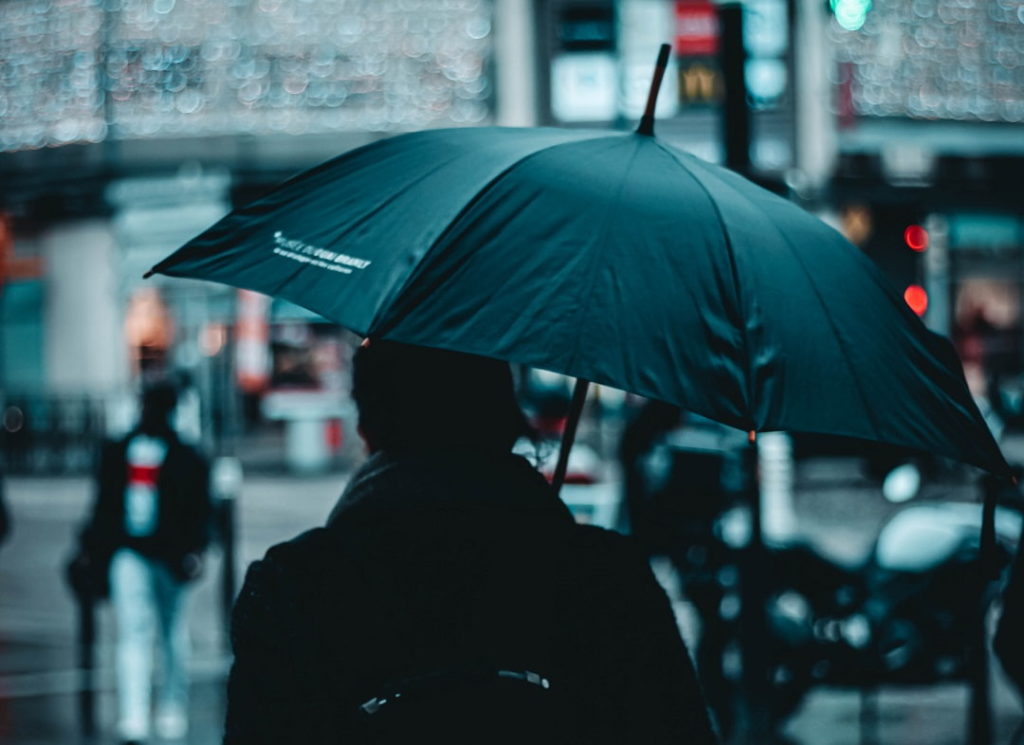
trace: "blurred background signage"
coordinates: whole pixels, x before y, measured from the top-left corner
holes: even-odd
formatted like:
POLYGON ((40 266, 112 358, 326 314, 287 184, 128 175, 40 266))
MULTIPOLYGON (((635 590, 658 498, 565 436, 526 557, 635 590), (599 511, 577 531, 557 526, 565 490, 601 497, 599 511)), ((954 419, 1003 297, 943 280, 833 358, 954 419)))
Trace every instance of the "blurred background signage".
POLYGON ((678 91, 680 104, 687 106, 717 104, 721 91, 721 83, 717 57, 719 50, 719 28, 717 8, 714 2, 675 2, 675 30, 674 49, 678 57, 678 91))
POLYGON ((950 249, 986 249, 993 250, 1013 248, 1024 242, 1024 218, 1018 215, 974 213, 954 213, 948 217, 950 249))
POLYGON ((618 107, 618 78, 616 62, 611 54, 598 52, 563 54, 552 61, 552 112, 562 122, 605 121, 615 117, 618 107))
POLYGON ((696 2, 689 0, 675 2, 675 27, 674 48, 676 53, 682 56, 715 56, 718 52, 718 39, 719 31, 716 5, 710 1, 696 2))
POLYGON ((557 22, 558 51, 552 59, 551 70, 552 111, 556 118, 563 122, 605 121, 615 118, 619 105, 618 94, 619 88, 617 60, 615 54, 617 37, 614 5, 610 2, 567 3, 561 10, 557 22))
POLYGON ((790 87, 790 68, 788 57, 790 51, 789 14, 786 0, 749 0, 745 3, 744 32, 744 42, 748 57, 746 68, 746 80, 752 106, 758 109, 774 108, 781 104, 790 87))
MULTIPOLYGON (((658 135, 704 157, 718 159, 717 125, 724 88, 719 60, 721 37, 717 3, 707 0, 621 0, 617 3, 564 0, 550 4, 550 75, 548 79, 551 123, 634 127, 646 103, 652 67, 660 44, 670 41, 674 51, 657 100, 658 135)), ((792 164, 792 124, 793 120, 791 18, 790 0, 752 0, 745 4, 744 41, 747 57, 745 69, 748 102, 757 118, 767 114, 769 120, 754 122, 752 151, 756 165, 763 170, 779 172, 792 164)))
MULTIPOLYGON (((672 39, 673 30, 673 3, 654 0, 627 0, 618 4, 617 30, 619 41, 619 59, 622 95, 619 104, 619 114, 624 123, 635 123, 643 113, 650 87, 652 66, 661 44, 672 39)), ((676 115, 679 108, 677 75, 678 67, 677 57, 673 55, 658 98, 655 112, 658 120, 663 121, 676 115)))

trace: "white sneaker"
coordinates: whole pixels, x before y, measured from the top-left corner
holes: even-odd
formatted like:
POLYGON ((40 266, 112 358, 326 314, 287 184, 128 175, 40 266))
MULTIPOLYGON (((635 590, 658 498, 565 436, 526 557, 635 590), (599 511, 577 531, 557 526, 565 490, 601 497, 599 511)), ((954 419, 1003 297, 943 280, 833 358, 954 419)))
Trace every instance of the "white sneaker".
POLYGON ((156 715, 154 725, 157 735, 161 738, 167 740, 181 740, 187 735, 188 729, 188 720, 185 711, 181 709, 171 708, 161 711, 156 715))

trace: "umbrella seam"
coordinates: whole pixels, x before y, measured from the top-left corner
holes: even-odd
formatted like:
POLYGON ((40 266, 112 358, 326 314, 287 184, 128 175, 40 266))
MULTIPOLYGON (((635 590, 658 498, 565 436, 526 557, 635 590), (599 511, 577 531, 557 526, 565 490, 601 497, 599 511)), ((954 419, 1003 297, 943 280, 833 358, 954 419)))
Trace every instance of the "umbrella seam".
POLYGON ((552 144, 536 150, 508 165, 481 187, 462 207, 427 248, 413 270, 402 283, 401 287, 394 291, 389 299, 381 303, 368 326, 368 333, 379 336, 385 334, 401 322, 405 316, 416 307, 407 308, 401 317, 391 319, 387 325, 378 329, 377 325, 381 320, 381 316, 397 304, 423 274, 422 268, 427 263, 429 258, 455 229, 456 225, 501 181, 520 165, 548 151, 565 145, 604 139, 616 139, 625 136, 620 134, 608 134, 597 130, 594 137, 570 139, 552 144))
MULTIPOLYGON (((615 209, 609 209, 605 214, 605 218, 602 228, 602 238, 600 250, 590 252, 586 285, 577 295, 578 300, 576 314, 577 319, 586 315, 582 313, 582 299, 584 295, 589 296, 593 294, 594 277, 599 265, 597 258, 598 254, 604 255, 609 241, 608 227, 612 220, 612 216, 617 213, 615 209)), ((634 142, 634 150, 626 167, 612 203, 616 208, 621 200, 629 175, 632 170, 639 152, 639 145, 634 142)), ((565 367, 570 370, 575 368, 580 349, 582 345, 582 333, 576 333, 572 352, 565 367)), ((579 287, 584 287, 582 282, 579 287)))
POLYGON ((751 429, 756 429, 755 415, 755 394, 753 388, 753 376, 750 340, 741 301, 742 295, 740 289, 738 272, 735 255, 730 234, 717 203, 705 185, 690 172, 685 164, 680 161, 673 150, 664 146, 661 142, 655 140, 656 144, 676 162, 705 195, 711 205, 724 237, 732 278, 735 300, 740 320, 740 332, 742 336, 744 353, 746 410, 750 418, 751 429))
MULTIPOLYGON (((866 395, 862 388, 859 380, 853 372, 853 368, 847 346, 839 329, 832 318, 826 304, 813 280, 813 276, 787 236, 769 217, 762 206, 748 197, 745 201, 765 216, 766 220, 778 234, 806 277, 814 295, 832 331, 841 354, 851 372, 851 379, 863 406, 866 417, 876 440, 886 441, 880 434, 878 424, 872 412, 866 395)), ((702 169, 711 178, 715 178, 717 182, 733 193, 740 194, 732 185, 720 179, 712 172, 702 169)))
MULTIPOLYGON (((837 342, 837 344, 850 372, 850 376, 864 408, 865 414, 876 439, 880 441, 885 440, 880 433, 880 428, 871 408, 869 401, 854 370, 847 344, 840 330, 828 310, 827 304, 813 280, 813 275, 808 269, 805 263, 793 246, 787 235, 773 225, 791 254, 797 262, 808 281, 837 342)), ((759 211, 764 211, 758 206, 759 211)))

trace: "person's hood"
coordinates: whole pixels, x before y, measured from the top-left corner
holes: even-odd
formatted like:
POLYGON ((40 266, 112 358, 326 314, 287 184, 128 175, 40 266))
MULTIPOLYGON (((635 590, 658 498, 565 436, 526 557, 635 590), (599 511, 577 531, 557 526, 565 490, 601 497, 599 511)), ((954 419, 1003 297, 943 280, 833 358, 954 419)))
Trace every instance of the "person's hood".
POLYGON ((401 454, 378 452, 371 456, 354 475, 328 518, 328 526, 360 516, 419 510, 442 511, 481 511, 498 513, 535 514, 572 521, 572 515, 542 475, 523 457, 510 453, 481 453, 401 454))

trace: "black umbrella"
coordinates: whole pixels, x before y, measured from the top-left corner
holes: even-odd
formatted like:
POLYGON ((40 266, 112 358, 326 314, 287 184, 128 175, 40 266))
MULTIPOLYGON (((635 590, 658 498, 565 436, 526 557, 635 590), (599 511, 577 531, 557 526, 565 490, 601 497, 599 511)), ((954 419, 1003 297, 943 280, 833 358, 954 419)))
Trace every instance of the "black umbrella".
POLYGON ((930 334, 869 258, 813 215, 727 170, 713 165, 653 137, 652 105, 636 133, 546 128, 471 128, 432 130, 398 136, 357 149, 295 177, 264 197, 232 213, 153 268, 152 272, 213 280, 286 298, 363 335, 489 356, 559 372, 659 399, 747 431, 780 430, 837 434, 925 450, 1005 474, 1006 465, 965 385, 962 371, 945 340, 930 334))

